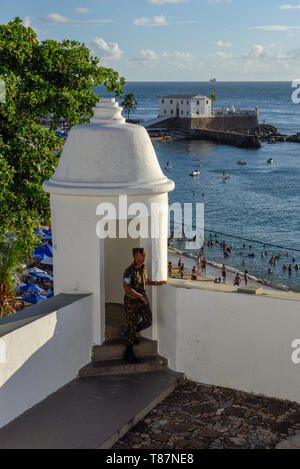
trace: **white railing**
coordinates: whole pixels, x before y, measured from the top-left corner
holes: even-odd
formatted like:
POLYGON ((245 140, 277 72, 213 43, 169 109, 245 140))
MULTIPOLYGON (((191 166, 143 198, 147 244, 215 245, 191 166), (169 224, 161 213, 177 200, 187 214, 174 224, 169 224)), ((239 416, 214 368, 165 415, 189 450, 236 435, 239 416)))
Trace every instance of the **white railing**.
POLYGON ((212 111, 212 115, 215 117, 220 117, 225 116, 223 117, 233 116, 238 117, 243 116, 256 116, 257 114, 256 110, 245 110, 237 109, 233 110, 224 108, 220 109, 216 109, 212 111))

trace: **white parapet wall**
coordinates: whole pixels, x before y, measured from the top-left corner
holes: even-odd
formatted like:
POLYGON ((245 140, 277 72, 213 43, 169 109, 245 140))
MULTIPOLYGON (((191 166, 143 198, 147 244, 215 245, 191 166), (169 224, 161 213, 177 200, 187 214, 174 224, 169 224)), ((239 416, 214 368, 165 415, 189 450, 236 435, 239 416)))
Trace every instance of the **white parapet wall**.
POLYGON ((159 353, 169 359, 169 365, 171 369, 185 373, 187 379, 202 383, 226 387, 268 396, 300 402, 300 364, 293 363, 292 354, 298 351, 292 348, 293 341, 300 338, 300 295, 281 292, 268 292, 258 295, 239 293, 236 288, 228 287, 191 287, 196 282, 189 282, 170 280, 169 285, 162 287, 158 296, 158 329, 159 353))
POLYGON ((0 321, 0 428, 75 378, 80 368, 90 361, 91 346, 93 341, 92 295, 67 295, 61 294, 51 299, 23 310, 11 316, 0 321))

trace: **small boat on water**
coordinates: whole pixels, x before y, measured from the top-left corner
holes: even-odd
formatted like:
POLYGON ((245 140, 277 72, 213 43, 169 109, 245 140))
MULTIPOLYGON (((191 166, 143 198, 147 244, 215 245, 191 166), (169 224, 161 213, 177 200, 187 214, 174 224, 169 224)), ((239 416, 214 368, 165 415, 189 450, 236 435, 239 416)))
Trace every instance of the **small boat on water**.
POLYGON ((195 177, 199 177, 200 175, 200 171, 198 170, 193 170, 191 174, 190 172, 190 176, 195 177))
POLYGON ((165 169, 168 170, 172 169, 172 166, 170 162, 168 161, 166 164, 165 169))
POLYGON ((271 158, 270 157, 267 161, 268 164, 273 164, 273 159, 271 158))
POLYGON ((247 165, 247 162, 246 162, 242 160, 238 160, 237 163, 239 165, 247 165))

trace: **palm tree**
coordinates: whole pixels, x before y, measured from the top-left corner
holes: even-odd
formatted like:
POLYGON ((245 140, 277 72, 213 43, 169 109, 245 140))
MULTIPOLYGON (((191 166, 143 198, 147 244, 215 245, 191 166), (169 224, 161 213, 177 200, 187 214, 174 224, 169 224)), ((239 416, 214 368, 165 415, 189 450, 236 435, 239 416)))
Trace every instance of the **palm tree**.
MULTIPOLYGON (((215 93, 213 91, 210 96, 210 100, 211 98, 212 103, 216 101, 217 101, 217 97, 215 93)), ((213 114, 213 105, 211 110, 212 112, 212 116, 213 114)))
POLYGON ((130 112, 134 112, 135 111, 138 104, 138 103, 133 93, 130 93, 126 95, 124 99, 121 103, 121 105, 124 109, 125 113, 127 113, 128 119, 129 121, 129 118, 130 112))
POLYGON ((15 311, 15 305, 16 301, 15 288, 19 281, 25 268, 24 261, 25 246, 22 238, 12 233, 2 236, 0 243, 0 318, 7 316, 15 311))

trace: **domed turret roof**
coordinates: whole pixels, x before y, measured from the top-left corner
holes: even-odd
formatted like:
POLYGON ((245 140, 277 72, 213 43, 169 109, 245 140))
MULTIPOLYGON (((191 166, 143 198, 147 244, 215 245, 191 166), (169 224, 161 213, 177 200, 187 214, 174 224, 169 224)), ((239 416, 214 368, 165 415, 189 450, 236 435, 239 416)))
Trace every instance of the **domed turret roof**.
POLYGON ((174 189, 174 183, 163 174, 157 159, 152 143, 146 130, 141 126, 133 124, 126 124, 124 119, 121 115, 122 108, 118 106, 114 99, 106 99, 102 98, 93 110, 94 115, 89 124, 77 125, 71 128, 56 170, 54 175, 42 185, 45 191, 56 194, 77 195, 87 195, 150 194, 167 192, 174 189))

